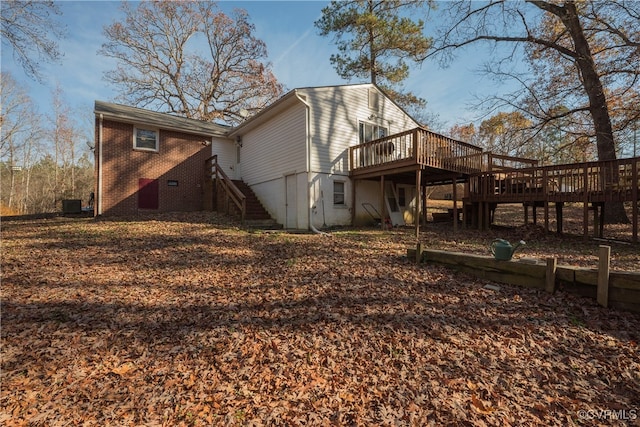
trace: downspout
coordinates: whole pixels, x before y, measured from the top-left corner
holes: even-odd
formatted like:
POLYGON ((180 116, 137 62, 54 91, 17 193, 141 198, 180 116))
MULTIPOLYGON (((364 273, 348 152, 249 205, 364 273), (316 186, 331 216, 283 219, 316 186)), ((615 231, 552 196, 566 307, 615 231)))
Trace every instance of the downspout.
POLYGON ((100 112, 99 116, 98 149, 98 180, 97 187, 98 197, 96 201, 97 206, 96 209, 96 215, 102 215, 103 202, 102 204, 103 196, 102 186, 103 184, 103 114, 100 112))
MULTIPOLYGON (((306 109, 306 133, 307 137, 306 146, 306 168, 308 184, 308 194, 310 197, 313 184, 311 177, 311 143, 312 139, 311 130, 311 109, 309 104, 298 94, 297 90, 293 90, 297 99, 305 105, 306 109)), ((313 224, 313 208, 309 202, 309 198, 307 198, 308 210, 308 221, 310 230, 317 234, 326 235, 330 234, 318 230, 313 224)))

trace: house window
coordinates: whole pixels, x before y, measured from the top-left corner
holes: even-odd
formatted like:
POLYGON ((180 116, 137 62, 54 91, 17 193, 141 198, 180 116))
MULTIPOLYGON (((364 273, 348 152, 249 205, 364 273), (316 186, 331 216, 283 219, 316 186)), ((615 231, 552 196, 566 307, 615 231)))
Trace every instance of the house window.
POLYGON ((136 127, 134 130, 134 149, 152 151, 158 152, 159 148, 158 130, 141 128, 136 127))
POLYGON ((369 123, 360 122, 359 127, 359 143, 363 143, 371 141, 377 139, 382 138, 388 135, 388 128, 369 123))
POLYGON ((345 183, 342 181, 333 181, 333 201, 334 205, 341 206, 345 206, 345 183))
POLYGON ((368 92, 368 102, 370 110, 379 111, 379 104, 380 104, 378 91, 374 89, 370 89, 368 92))
POLYGON ((404 187, 398 187, 398 203, 400 207, 406 207, 406 192, 404 187))

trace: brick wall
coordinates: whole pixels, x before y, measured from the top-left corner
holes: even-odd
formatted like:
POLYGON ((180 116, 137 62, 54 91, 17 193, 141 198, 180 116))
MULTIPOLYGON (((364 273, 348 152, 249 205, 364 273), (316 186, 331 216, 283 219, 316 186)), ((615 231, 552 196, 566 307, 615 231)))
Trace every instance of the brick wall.
POLYGON ((145 212, 196 211, 203 209, 204 162, 211 154, 211 148, 203 145, 202 141, 211 139, 205 136, 192 135, 159 129, 159 152, 154 152, 135 150, 133 146, 133 125, 104 119, 103 123, 102 174, 102 214, 107 215, 127 215, 145 212), (158 210, 139 209, 139 179, 158 180, 158 210), (177 182, 177 186, 169 186, 170 181, 177 182))

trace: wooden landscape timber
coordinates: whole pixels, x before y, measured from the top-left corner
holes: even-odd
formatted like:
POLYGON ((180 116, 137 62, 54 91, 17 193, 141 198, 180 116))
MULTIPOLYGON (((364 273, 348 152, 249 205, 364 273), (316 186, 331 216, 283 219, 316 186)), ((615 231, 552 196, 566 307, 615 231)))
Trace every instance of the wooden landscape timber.
POLYGON ((640 312, 640 272, 609 271, 605 275, 603 268, 608 270, 610 251, 606 251, 607 246, 600 246, 600 269, 558 265, 556 259, 540 260, 525 259, 506 261, 499 261, 490 256, 429 249, 424 249, 421 245, 407 250, 407 257, 421 262, 442 265, 487 280, 553 292, 557 289, 595 299, 603 306, 635 312, 640 312))

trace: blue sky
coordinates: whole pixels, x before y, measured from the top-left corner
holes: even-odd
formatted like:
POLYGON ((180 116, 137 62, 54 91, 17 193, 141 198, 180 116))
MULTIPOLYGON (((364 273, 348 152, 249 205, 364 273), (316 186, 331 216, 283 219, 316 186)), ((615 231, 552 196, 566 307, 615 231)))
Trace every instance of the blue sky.
MULTIPOLYGON (((59 19, 67 28, 67 37, 59 41, 60 49, 64 54, 60 64, 43 64, 44 84, 28 79, 19 65, 14 62, 10 49, 2 45, 2 72, 9 72, 28 92, 38 107, 40 113, 49 114, 53 90, 59 85, 67 104, 91 123, 94 100, 113 101, 117 94, 116 89, 103 81, 103 73, 115 67, 115 62, 96 53, 104 41, 103 28, 121 18, 120 1, 57 1, 63 14, 59 19)), ((338 76, 329 61, 331 54, 336 51, 331 38, 319 36, 314 24, 327 2, 313 1, 223 1, 218 4, 223 11, 241 8, 247 11, 256 28, 255 35, 266 43, 273 70, 279 81, 289 89, 310 86, 335 85, 349 83, 338 76)), ((405 87, 428 101, 427 110, 438 115, 445 129, 454 124, 467 123, 478 118, 483 112, 468 110, 476 94, 491 93, 495 88, 488 78, 480 76, 476 71, 486 59, 486 49, 476 46, 472 50, 462 51, 448 69, 441 69, 434 60, 413 69, 405 87)), ((434 26, 434 22, 427 22, 428 27, 434 26)))

